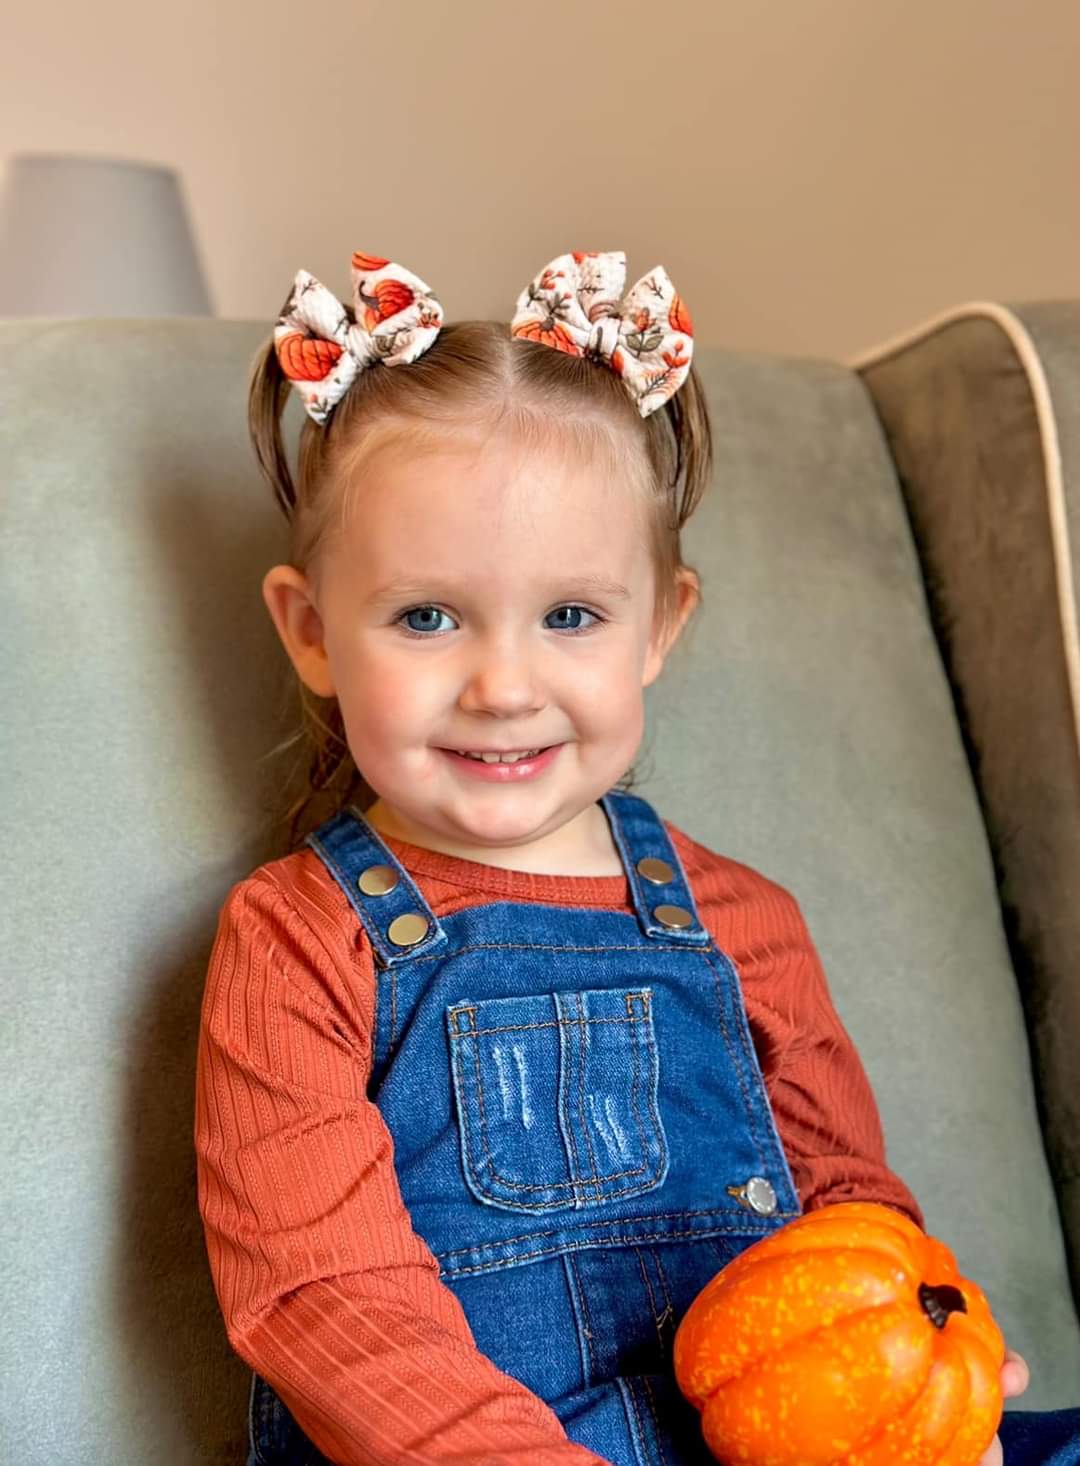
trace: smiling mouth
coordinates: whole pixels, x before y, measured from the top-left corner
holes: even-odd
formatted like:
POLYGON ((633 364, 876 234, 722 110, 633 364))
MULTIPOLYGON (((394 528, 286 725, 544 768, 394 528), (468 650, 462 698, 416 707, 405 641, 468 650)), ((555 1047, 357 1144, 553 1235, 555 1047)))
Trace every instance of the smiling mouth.
POLYGON ((523 761, 537 756, 541 753, 546 751, 550 745, 524 750, 490 751, 474 751, 458 749, 452 749, 446 750, 471 759, 488 763, 511 763, 523 761))

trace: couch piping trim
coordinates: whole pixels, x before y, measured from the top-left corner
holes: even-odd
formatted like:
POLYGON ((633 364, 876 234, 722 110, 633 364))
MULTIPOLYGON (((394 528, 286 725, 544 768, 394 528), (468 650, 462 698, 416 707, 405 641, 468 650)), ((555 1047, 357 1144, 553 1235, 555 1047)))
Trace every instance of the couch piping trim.
POLYGON ((1073 578, 1059 433, 1047 377, 1031 335, 1019 317, 1007 307, 991 301, 972 301, 940 312, 919 325, 866 350, 843 359, 842 364, 856 372, 885 360, 941 329, 962 320, 981 317, 994 321, 1008 337, 1027 375, 1034 402, 1043 456, 1045 484, 1067 684, 1073 716, 1074 740, 1080 757, 1080 629, 1078 625, 1076 591, 1073 578))

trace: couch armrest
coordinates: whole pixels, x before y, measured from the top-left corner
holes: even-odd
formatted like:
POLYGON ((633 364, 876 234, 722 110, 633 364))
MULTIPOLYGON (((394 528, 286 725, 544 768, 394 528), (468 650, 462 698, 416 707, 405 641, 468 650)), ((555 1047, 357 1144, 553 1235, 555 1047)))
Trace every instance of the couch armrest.
POLYGON ((925 576, 930 609, 983 805, 1029 1034, 1048 1159, 1061 1211, 1074 1294, 1080 1304, 1080 1027, 1080 642, 1076 598, 1080 575, 1080 301, 1006 305, 978 301, 950 311, 846 363, 860 374, 875 405, 898 469, 925 576))

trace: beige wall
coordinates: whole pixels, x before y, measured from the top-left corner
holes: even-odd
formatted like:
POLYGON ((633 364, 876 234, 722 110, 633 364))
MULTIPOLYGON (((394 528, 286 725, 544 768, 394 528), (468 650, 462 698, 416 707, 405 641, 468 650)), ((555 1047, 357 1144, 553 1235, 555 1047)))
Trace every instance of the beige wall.
POLYGON ((182 0, 178 6, 119 0, 44 5, 4 0, 0 60, 0 138, 4 152, 81 151, 170 164, 180 170, 218 314, 273 319, 301 266, 345 297, 353 248, 390 255, 426 278, 449 314, 508 316, 517 293, 550 256, 571 248, 627 250, 630 281, 662 262, 691 307, 699 340, 748 349, 843 356, 966 299, 1019 300, 1080 295, 1080 66, 1080 6, 1069 0, 638 0, 527 5, 481 0, 404 5, 354 0, 182 0))

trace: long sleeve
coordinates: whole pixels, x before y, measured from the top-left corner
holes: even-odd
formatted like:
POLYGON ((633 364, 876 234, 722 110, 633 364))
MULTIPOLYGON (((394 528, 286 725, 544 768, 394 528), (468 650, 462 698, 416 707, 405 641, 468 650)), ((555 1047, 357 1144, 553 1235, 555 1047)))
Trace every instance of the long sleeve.
POLYGON ((836 1011, 821 962, 795 898, 776 887, 787 908, 770 1006, 774 1015, 790 1015, 789 1040, 779 1046, 769 1095, 805 1211, 845 1201, 873 1201, 900 1209, 925 1231, 925 1219, 913 1193, 888 1164, 879 1110, 860 1055, 836 1011))
POLYGON ((346 975, 266 869, 234 885, 222 907, 206 979, 197 1049, 195 1128, 198 1197, 212 1277, 230 1346, 283 1398, 301 1428, 325 1456, 342 1466, 387 1466, 391 1463, 464 1463, 480 1466, 607 1466, 594 1454, 569 1440, 551 1407, 499 1369, 477 1349, 459 1301, 439 1279, 437 1260, 411 1226, 392 1165, 392 1139, 375 1105, 366 1097, 371 1045, 355 995, 357 983, 372 980, 370 950, 356 950, 354 970, 346 975))

